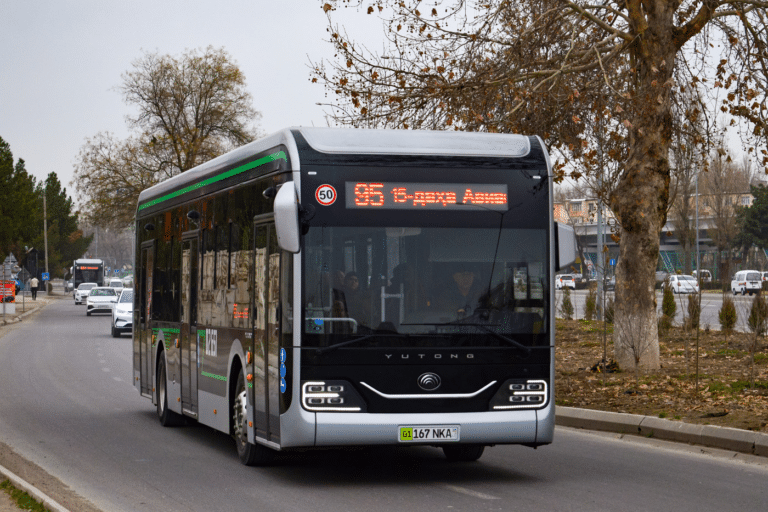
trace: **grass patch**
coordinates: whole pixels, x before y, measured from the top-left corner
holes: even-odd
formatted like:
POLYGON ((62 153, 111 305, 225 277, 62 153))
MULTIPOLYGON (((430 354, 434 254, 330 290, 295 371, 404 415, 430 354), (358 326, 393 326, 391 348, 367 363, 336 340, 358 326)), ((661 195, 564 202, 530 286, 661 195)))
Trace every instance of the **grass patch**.
POLYGON ((742 357, 746 353, 733 349, 722 349, 717 351, 716 350, 715 355, 719 356, 728 357, 742 357))
MULTIPOLYGON (((738 380, 731 384, 732 389, 736 392, 740 393, 747 389, 752 389, 748 380, 738 380)), ((768 390, 768 382, 756 381, 754 389, 763 389, 768 390)))
POLYGON ((50 512, 50 510, 23 491, 18 489, 11 484, 10 480, 7 479, 0 483, 0 489, 9 495, 13 501, 15 501, 21 510, 29 510, 35 512, 50 512))

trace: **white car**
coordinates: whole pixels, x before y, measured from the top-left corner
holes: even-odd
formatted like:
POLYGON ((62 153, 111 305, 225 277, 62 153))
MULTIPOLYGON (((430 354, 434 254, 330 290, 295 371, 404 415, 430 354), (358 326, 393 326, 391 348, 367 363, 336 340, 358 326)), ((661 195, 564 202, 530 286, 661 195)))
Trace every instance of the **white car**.
POLYGON ((99 312, 112 312, 118 299, 118 294, 114 288, 106 287, 94 287, 90 292, 86 300, 87 308, 86 313, 89 317, 92 313, 99 312))
POLYGON ((574 290, 576 289, 576 282, 573 275, 569 274, 562 275, 556 276, 555 285, 558 290, 566 287, 570 288, 574 290))
POLYGON ((731 284, 731 289, 734 295, 740 293, 743 295, 757 293, 759 293, 762 288, 762 277, 760 272, 753 270, 743 270, 736 273, 732 279, 731 284))
POLYGON ((74 293, 74 300, 76 305, 85 303, 86 300, 92 289, 99 286, 95 283, 86 282, 88 283, 81 283, 77 288, 74 293))
POLYGON ((672 274, 667 277, 668 284, 673 293, 677 294, 680 293, 699 293, 699 284, 693 276, 687 275, 672 274))
POLYGON ((118 295, 123 288, 124 288, 124 284, 122 280, 123 279, 115 278, 111 278, 108 283, 107 286, 115 289, 118 293, 118 295))
POLYGON ((111 330, 112 336, 116 338, 125 332, 132 332, 133 308, 133 289, 123 289, 119 296, 112 313, 112 325, 111 330))

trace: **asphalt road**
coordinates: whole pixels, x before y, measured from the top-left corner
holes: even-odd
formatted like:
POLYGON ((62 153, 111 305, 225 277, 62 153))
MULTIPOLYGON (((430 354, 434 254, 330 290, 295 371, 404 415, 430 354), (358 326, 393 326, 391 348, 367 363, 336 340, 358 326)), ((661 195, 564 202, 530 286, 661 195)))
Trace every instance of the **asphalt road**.
POLYGON ((340 451, 334 450, 281 456, 273 467, 247 468, 239 464, 232 440, 200 425, 164 429, 158 423, 151 401, 141 397, 131 384, 131 338, 112 339, 109 334, 109 316, 86 317, 84 307, 61 299, 0 337, 0 440, 105 511, 194 511, 229 510, 312 511, 471 510, 709 511, 768 511, 768 464, 765 459, 733 454, 650 440, 557 428, 555 444, 534 450, 513 445, 489 448, 478 463, 448 464, 440 450, 427 447, 400 449, 390 447, 340 451))
MULTIPOLYGON (((707 292, 702 293, 702 299, 701 328, 708 326, 716 331, 720 329, 718 314, 722 306, 722 294, 718 292, 707 292)), ((747 320, 754 296, 731 295, 734 301, 738 317, 736 329, 740 331, 748 331, 747 320)), ((587 290, 576 290, 571 292, 571 299, 575 311, 574 318, 584 318, 587 290)), ((676 306, 675 325, 681 325, 685 314, 687 317, 688 294, 675 294, 676 306)), ((558 317, 563 317, 559 311, 563 295, 559 289, 556 293, 558 317)), ((659 313, 661 309, 662 299, 661 292, 657 290, 656 294, 659 313)), ((607 292, 606 299, 614 297, 613 292, 607 292)))

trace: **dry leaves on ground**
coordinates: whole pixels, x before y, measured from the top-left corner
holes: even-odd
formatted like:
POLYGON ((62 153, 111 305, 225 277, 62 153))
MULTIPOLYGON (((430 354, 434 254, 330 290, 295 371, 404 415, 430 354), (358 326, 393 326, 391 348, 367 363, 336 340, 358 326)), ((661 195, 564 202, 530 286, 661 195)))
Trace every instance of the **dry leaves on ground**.
POLYGON ((612 325, 582 320, 557 320, 556 347, 556 401, 558 405, 653 416, 692 423, 718 425, 764 432, 768 433, 768 339, 759 338, 754 359, 754 387, 750 387, 751 357, 748 349, 751 335, 747 333, 733 333, 726 339, 720 331, 700 331, 698 343, 698 388, 696 378, 696 332, 673 327, 660 341, 661 370, 635 375, 633 368, 623 368, 614 373, 599 367, 605 353, 609 362, 613 358, 612 325))

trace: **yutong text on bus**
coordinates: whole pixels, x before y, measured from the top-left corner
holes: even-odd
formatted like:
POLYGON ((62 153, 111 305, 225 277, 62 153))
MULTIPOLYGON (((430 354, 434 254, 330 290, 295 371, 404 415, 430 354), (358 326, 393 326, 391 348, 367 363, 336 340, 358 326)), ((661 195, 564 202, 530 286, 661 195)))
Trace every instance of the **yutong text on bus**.
POLYGON ((575 260, 573 230, 553 222, 551 167, 546 150, 538 137, 450 132, 292 128, 258 140, 142 192, 136 213, 136 296, 134 318, 134 374, 136 388, 155 403, 161 424, 174 425, 185 417, 232 435, 243 464, 266 464, 277 451, 347 445, 430 445, 440 447, 451 460, 477 460, 486 446, 501 444, 545 445, 552 442, 554 430, 554 271, 575 260))

